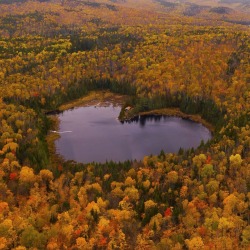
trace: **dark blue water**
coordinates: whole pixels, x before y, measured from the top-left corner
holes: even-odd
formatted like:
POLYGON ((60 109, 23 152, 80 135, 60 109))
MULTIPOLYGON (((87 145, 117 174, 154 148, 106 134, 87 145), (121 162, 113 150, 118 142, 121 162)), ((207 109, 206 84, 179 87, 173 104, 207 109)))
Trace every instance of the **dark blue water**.
POLYGON ((180 147, 187 149, 193 147, 197 147, 202 140, 206 141, 211 138, 211 134, 209 130, 200 124, 182 118, 157 116, 143 117, 129 123, 122 123, 117 120, 120 111, 120 107, 97 107, 91 106, 89 107, 81 107, 66 111, 59 115, 61 138, 56 141, 57 152, 61 154, 66 160, 73 160, 84 163, 93 162, 104 162, 107 160, 119 161, 132 160, 136 159, 140 160, 146 155, 155 154, 159 154, 162 149, 167 153, 171 152, 173 153, 178 152, 180 147))

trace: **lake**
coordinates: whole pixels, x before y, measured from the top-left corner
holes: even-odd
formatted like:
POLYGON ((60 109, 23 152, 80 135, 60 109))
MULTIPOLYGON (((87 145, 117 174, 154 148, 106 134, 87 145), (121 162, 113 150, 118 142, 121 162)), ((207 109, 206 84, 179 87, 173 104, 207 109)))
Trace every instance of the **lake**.
POLYGON ((119 115, 121 108, 116 106, 111 105, 106 107, 99 107, 93 106, 85 107, 81 107, 65 111, 58 115, 60 122, 60 138, 56 142, 57 153, 63 156, 65 160, 74 160, 78 162, 87 163, 95 161, 102 163, 108 160, 118 161, 133 160, 141 160, 145 155, 158 154, 163 150, 167 153, 177 153, 180 147, 186 149, 194 147, 195 148, 200 145, 201 139, 205 142, 211 138, 211 134, 209 130, 201 124, 188 120, 176 117, 156 116, 147 116, 139 117, 130 122, 121 123, 117 118, 119 115))

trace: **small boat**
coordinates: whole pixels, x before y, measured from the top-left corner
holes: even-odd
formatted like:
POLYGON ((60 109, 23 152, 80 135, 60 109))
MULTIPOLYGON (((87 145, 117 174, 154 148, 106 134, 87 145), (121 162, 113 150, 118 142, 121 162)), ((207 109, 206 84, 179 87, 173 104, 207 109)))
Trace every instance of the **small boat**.
POLYGON ((51 130, 50 132, 55 133, 63 134, 64 133, 71 133, 73 131, 60 131, 62 132, 58 131, 51 130))

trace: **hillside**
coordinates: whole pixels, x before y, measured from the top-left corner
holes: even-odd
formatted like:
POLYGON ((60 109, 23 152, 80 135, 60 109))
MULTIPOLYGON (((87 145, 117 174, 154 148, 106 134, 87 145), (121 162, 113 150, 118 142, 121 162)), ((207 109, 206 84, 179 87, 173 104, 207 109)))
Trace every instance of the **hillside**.
POLYGON ((150 249, 249 249, 250 245, 250 123, 250 19, 247 1, 212 1, 192 0, 188 1, 142 0, 52 0, 44 1, 0 0, 0 189, 0 249, 150 249), (54 138, 49 132, 56 125, 54 120, 47 116, 48 112, 58 110, 62 105, 88 95, 92 91, 108 91, 129 96, 126 105, 132 105, 131 117, 139 112, 166 109, 170 115, 173 109, 182 114, 195 115, 206 121, 213 129, 213 138, 206 144, 202 143, 197 149, 179 150, 178 154, 162 152, 158 155, 145 156, 142 161, 115 162, 83 164, 64 160, 55 153, 54 138))

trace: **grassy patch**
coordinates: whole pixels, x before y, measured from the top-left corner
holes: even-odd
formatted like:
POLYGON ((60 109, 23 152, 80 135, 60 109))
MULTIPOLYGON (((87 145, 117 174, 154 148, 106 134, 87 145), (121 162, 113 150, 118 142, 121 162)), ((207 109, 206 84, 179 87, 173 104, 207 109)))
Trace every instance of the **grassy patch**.
POLYGON ((63 111, 74 108, 75 107, 91 106, 100 105, 107 105, 110 103, 112 103, 118 105, 122 105, 126 99, 127 97, 124 95, 115 94, 109 91, 93 91, 88 94, 88 95, 83 97, 67 103, 60 106, 58 110, 63 111))
MULTIPOLYGON (((63 158, 59 155, 56 152, 56 150, 55 141, 59 139, 60 138, 60 134, 56 133, 49 132, 46 137, 46 142, 47 142, 50 159, 51 166, 54 168, 55 167, 60 163, 63 162, 63 158)), ((51 124, 51 129, 56 130, 60 129, 59 128, 59 120, 57 116, 55 115, 51 116, 49 116, 49 117, 51 124)))

